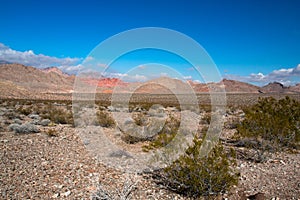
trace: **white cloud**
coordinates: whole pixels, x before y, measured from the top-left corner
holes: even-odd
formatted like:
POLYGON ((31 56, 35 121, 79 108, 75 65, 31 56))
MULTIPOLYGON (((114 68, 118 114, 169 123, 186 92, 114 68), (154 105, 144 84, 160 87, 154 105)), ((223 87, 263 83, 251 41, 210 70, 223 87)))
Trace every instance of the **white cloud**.
POLYGON ((85 60, 86 62, 94 60, 94 57, 90 56, 88 56, 85 60))
POLYGON ((84 67, 80 64, 73 66, 59 66, 58 68, 64 72, 68 73, 69 74, 74 74, 83 69, 84 67))
POLYGON ((275 70, 268 74, 259 73, 255 74, 253 73, 248 76, 230 75, 225 75, 224 78, 225 78, 242 81, 246 82, 250 82, 257 83, 260 85, 272 82, 279 82, 286 86, 294 84, 299 81, 300 77, 300 63, 297 67, 293 68, 275 70))
POLYGON ((150 79, 146 76, 138 74, 132 74, 122 73, 106 72, 102 72, 101 75, 105 77, 113 78, 117 78, 122 80, 126 82, 131 82, 135 81, 139 82, 142 81, 146 81, 150 79))
POLYGON ((168 77, 168 74, 164 72, 161 72, 160 75, 162 77, 168 77))
POLYGON ((203 83, 203 82, 197 79, 198 80, 193 80, 193 82, 198 83, 203 83))
POLYGON ((95 66, 102 68, 107 68, 109 66, 107 64, 101 63, 97 63, 97 65, 95 66))
POLYGON ((192 78, 192 76, 183 76, 183 79, 186 80, 191 80, 192 78))
POLYGON ((68 69, 68 67, 79 68, 78 63, 82 60, 79 58, 72 58, 68 57, 64 58, 60 58, 48 56, 41 54, 36 54, 31 50, 26 51, 22 52, 23 51, 17 51, 10 48, 1 43, 0 44, 0 60, 8 61, 9 62, 14 63, 18 63, 39 68, 44 68, 54 66, 59 66, 63 69, 68 69))

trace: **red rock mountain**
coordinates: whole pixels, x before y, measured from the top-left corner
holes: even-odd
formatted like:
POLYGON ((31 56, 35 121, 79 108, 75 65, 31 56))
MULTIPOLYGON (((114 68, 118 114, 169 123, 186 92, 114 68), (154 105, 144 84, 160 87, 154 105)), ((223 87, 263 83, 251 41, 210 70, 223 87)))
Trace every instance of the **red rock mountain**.
MULTIPOLYGON (((206 84, 189 81, 185 82, 180 80, 167 77, 162 77, 145 82, 124 82, 116 78, 103 78, 99 79, 86 77, 81 80, 86 85, 97 86, 97 92, 104 93, 112 93, 117 88, 117 92, 124 93, 131 91, 138 93, 165 94, 173 93, 174 92, 185 94, 191 92, 191 87, 195 93, 206 93, 210 91, 209 88, 213 91, 220 91, 224 90, 229 93, 300 93, 300 84, 294 86, 286 87, 279 83, 275 82, 262 87, 255 86, 247 83, 231 80, 224 79, 218 83, 210 83, 206 84)), ((55 67, 40 69, 19 64, 0 64, 0 88, 1 96, 11 96, 26 97, 34 95, 32 94, 59 93, 71 93, 73 90, 75 79, 74 75, 71 76, 62 72, 62 71, 55 67)))

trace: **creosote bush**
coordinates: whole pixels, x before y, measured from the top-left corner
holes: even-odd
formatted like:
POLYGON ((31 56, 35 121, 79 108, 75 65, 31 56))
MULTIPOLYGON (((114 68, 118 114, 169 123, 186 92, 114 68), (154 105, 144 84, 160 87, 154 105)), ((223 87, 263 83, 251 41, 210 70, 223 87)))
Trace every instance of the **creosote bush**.
POLYGON ((115 122, 114 120, 107 112, 103 111, 98 111, 97 114, 97 123, 102 127, 106 127, 108 128, 113 127, 115 126, 115 122))
POLYGON ((160 181, 158 183, 165 185, 168 189, 187 196, 196 198, 202 196, 216 195, 229 190, 233 185, 237 185, 238 181, 238 174, 235 170, 236 162, 235 151, 232 149, 225 151, 219 142, 206 156, 202 157, 200 155, 200 148, 203 140, 194 138, 194 146, 189 147, 184 155, 167 167, 162 170, 155 178, 160 181))
POLYGON ((258 103, 244 110, 245 114, 245 118, 237 128, 239 138, 250 138, 256 142, 249 148, 256 148, 264 150, 283 150, 282 146, 289 149, 298 149, 300 140, 300 103, 294 100, 287 96, 283 99, 277 100, 271 97, 259 99, 258 103))
POLYGON ((143 151, 147 152, 150 150, 157 149, 165 146, 169 143, 170 143, 172 139, 176 136, 178 129, 180 125, 180 121, 174 117, 172 116, 170 116, 166 122, 163 128, 160 132, 160 133, 155 136, 149 144, 143 146, 143 151))
POLYGON ((60 124, 73 124, 73 117, 71 112, 70 111, 57 108, 52 108, 54 109, 49 109, 47 113, 40 115, 45 119, 49 119, 55 123, 60 124))
POLYGON ((59 133, 54 129, 48 129, 46 132, 46 134, 50 137, 58 137, 59 135, 59 133))
POLYGON ((134 117, 132 117, 136 125, 141 126, 147 126, 148 124, 149 119, 148 118, 145 113, 139 112, 141 113, 138 113, 134 115, 132 116, 134 117))

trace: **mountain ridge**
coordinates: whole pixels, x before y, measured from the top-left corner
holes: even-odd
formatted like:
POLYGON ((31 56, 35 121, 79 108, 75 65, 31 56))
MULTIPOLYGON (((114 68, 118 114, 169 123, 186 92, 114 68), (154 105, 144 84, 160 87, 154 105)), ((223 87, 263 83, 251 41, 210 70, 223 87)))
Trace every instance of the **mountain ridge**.
MULTIPOLYGON (((224 79, 216 83, 200 83, 189 80, 190 81, 184 81, 168 77, 161 77, 144 82, 125 82, 117 78, 110 78, 103 77, 99 78, 86 78, 82 79, 82 83, 97 87, 97 93, 112 93, 115 91, 122 93, 133 91, 137 93, 157 94, 180 93, 188 93, 192 91, 196 93, 202 93, 226 91, 228 93, 300 93, 300 84, 287 87, 277 82, 270 83, 261 87, 240 81, 224 79)), ((20 64, 0 64, 0 86, 2 95, 7 90, 10 96, 14 96, 14 90, 16 96, 29 95, 33 93, 72 93, 76 77, 62 72, 59 68, 55 67, 40 69, 20 64)))

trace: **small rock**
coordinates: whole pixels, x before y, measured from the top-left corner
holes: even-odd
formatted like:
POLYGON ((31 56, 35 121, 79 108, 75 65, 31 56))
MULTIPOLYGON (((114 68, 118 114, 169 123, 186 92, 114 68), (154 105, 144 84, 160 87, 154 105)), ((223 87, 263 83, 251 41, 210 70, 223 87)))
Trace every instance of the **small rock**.
POLYGON ((112 106, 108 106, 107 110, 110 112, 115 112, 116 110, 116 108, 112 106))
POLYGON ((84 145, 89 145, 90 143, 90 141, 86 139, 83 141, 84 145))
POLYGON ((57 193, 53 195, 52 198, 58 198, 60 195, 60 193, 57 193))
POLYGON ((40 116, 36 114, 30 114, 28 117, 32 119, 39 120, 40 118, 40 116))
POLYGON ((58 185, 57 188, 62 189, 63 187, 63 185, 58 185))
POLYGON ((30 122, 30 123, 34 125, 39 125, 40 121, 37 119, 35 119, 30 122))
POLYGON ((17 118, 18 119, 14 119, 14 123, 21 125, 22 123, 22 121, 21 120, 17 118))
POLYGON ((61 195, 66 197, 70 195, 71 193, 71 191, 68 191, 64 193, 61 195))
POLYGON ((259 192, 259 193, 252 195, 248 196, 247 199, 252 200, 265 200, 265 197, 264 193, 259 192))
POLYGON ((52 122, 48 119, 44 119, 40 121, 39 124, 43 126, 47 126, 52 122))
POLYGON ((280 160, 280 163, 284 165, 287 164, 282 160, 280 160))

